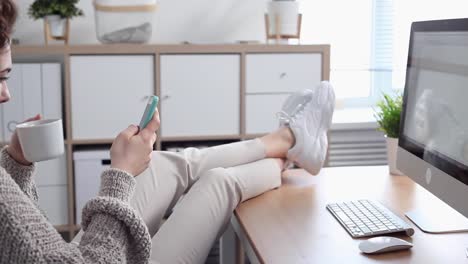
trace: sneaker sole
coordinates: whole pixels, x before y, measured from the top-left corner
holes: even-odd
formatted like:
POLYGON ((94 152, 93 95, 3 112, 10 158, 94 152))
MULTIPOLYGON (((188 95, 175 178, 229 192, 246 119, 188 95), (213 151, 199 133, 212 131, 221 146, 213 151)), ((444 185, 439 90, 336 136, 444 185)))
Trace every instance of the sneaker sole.
POLYGON ((331 85, 327 82, 323 82, 319 85, 318 92, 318 106, 320 110, 320 125, 317 130, 317 133, 322 132, 327 130, 331 127, 331 123, 334 110, 335 101, 335 97, 333 89, 331 85), (323 123, 324 120, 327 120, 327 122, 323 123), (324 93, 326 89, 326 95, 324 93))
MULTIPOLYGON (((317 90, 317 106, 320 111, 320 120, 319 125, 316 132, 317 139, 314 143, 313 148, 317 148, 318 140, 321 134, 327 132, 331 126, 335 102, 335 97, 333 89, 331 85, 327 82, 322 82, 319 86, 317 90), (327 119, 326 123, 322 122, 327 119)), ((320 168, 323 166, 325 159, 321 157, 320 160, 316 160, 317 163, 311 167, 320 168)), ((317 174, 320 169, 317 171, 314 170, 308 171, 313 174, 317 174)), ((326 140, 327 145, 329 140, 326 140)))
POLYGON ((319 86, 317 90, 317 108, 321 110, 319 114, 320 118, 320 121, 315 134, 318 137, 322 133, 328 131, 331 126, 331 124, 334 108, 334 92, 331 85, 327 81, 327 83, 322 82, 319 86), (327 119, 326 123, 322 122, 327 119))

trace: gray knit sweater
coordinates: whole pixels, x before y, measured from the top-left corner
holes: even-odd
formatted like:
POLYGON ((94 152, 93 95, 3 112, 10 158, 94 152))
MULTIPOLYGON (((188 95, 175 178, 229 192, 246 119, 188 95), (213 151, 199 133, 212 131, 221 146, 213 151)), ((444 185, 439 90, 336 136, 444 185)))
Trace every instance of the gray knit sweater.
POLYGON ((0 263, 147 263, 150 255, 151 241, 146 225, 128 203, 135 187, 135 179, 130 175, 120 170, 110 169, 103 172, 101 178, 101 187, 98 197, 89 201, 83 210, 82 227, 85 232, 79 245, 65 242, 41 212, 37 205, 38 198, 35 185, 32 178, 34 173, 34 165, 28 166, 21 165, 11 158, 4 147, 0 152, 0 263))

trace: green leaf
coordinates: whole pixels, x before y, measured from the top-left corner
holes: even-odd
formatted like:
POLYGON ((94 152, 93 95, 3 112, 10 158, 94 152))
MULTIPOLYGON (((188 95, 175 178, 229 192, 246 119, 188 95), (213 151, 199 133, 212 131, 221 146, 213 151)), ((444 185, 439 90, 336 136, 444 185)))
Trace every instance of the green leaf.
POLYGON ((379 126, 379 130, 384 132, 388 137, 399 138, 400 120, 402 109, 402 105, 403 99, 401 93, 398 93, 394 96, 389 95, 384 93, 382 99, 378 101, 376 105, 377 109, 374 108, 374 115, 376 119, 379 126))
POLYGON ((79 0, 35 0, 31 5, 28 10, 28 14, 31 18, 35 19, 39 19, 43 18, 48 15, 59 15, 63 18, 70 18, 83 15, 83 11, 76 6, 79 0))

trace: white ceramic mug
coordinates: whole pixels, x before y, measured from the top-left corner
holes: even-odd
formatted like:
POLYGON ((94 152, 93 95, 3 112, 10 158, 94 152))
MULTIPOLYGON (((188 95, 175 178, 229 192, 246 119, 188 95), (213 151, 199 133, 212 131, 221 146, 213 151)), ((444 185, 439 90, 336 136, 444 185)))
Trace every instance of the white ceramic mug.
POLYGON ((17 134, 19 139, 24 156, 28 161, 33 162, 48 160, 58 157, 64 153, 64 141, 62 119, 47 119, 45 120, 40 120, 27 122, 19 124, 16 127, 17 134))

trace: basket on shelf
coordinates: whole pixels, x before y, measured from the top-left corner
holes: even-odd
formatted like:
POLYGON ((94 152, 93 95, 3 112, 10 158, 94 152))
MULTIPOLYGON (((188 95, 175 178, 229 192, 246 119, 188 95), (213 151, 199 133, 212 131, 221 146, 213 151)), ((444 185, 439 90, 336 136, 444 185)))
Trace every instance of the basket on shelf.
POLYGON ((130 1, 126 0, 94 0, 95 18, 96 33, 99 41, 106 44, 113 43, 147 43, 151 39, 153 28, 154 15, 157 8, 156 0, 134 0, 130 1))

